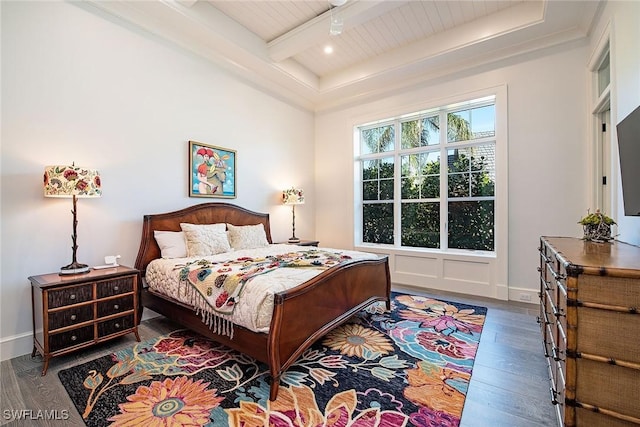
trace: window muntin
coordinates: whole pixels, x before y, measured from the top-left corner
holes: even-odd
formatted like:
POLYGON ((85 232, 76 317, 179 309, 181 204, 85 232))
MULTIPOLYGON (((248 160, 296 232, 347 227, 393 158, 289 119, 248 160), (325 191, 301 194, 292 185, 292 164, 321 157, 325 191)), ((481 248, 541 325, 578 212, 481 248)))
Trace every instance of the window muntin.
POLYGON ((495 97, 486 97, 480 100, 470 101, 452 106, 408 115, 379 124, 359 127, 361 153, 358 158, 362 169, 362 243, 421 248, 495 251, 494 225, 495 213, 496 141, 495 97))

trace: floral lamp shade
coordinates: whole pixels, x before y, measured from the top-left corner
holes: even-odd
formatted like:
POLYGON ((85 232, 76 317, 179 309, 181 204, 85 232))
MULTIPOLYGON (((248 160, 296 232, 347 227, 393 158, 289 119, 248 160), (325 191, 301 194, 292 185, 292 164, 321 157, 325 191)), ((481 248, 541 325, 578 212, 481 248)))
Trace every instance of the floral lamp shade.
POLYGON ((304 191, 302 189, 298 189, 294 187, 283 191, 283 204, 288 205, 297 205, 305 203, 304 195, 304 191))
POLYGON ((45 167, 44 178, 44 197, 71 197, 76 196, 77 198, 98 197, 102 196, 101 179, 98 171, 73 165, 55 165, 45 167))
POLYGON ((88 265, 77 262, 77 198, 92 198, 101 197, 102 193, 100 176, 97 170, 89 169, 73 165, 62 165, 46 166, 44 173, 44 197, 73 198, 73 206, 72 210, 73 220, 72 225, 73 229, 72 240, 72 260, 71 264, 61 267, 59 275, 68 275, 89 273, 90 269, 88 265))

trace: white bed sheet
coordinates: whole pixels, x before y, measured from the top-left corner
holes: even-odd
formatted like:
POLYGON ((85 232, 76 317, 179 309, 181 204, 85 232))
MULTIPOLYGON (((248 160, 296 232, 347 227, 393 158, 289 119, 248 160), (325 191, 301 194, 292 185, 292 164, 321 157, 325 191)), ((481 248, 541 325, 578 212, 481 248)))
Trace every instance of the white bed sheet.
MULTIPOLYGON (((273 310, 274 294, 290 289, 311 279, 326 270, 309 268, 279 268, 267 274, 257 276, 251 279, 251 286, 245 286, 232 316, 221 317, 255 332, 268 332, 273 310)), ((242 257, 250 257, 255 258, 307 250, 316 248, 282 244, 272 244, 267 247, 247 250, 239 250, 206 257, 177 258, 173 259, 155 259, 147 266, 145 278, 149 288, 186 304, 190 303, 182 287, 191 285, 180 284, 179 277, 181 267, 191 261, 202 259, 221 262, 242 257)), ((318 249, 350 256, 352 261, 367 259, 377 259, 378 255, 370 253, 329 248, 318 248, 318 249)))

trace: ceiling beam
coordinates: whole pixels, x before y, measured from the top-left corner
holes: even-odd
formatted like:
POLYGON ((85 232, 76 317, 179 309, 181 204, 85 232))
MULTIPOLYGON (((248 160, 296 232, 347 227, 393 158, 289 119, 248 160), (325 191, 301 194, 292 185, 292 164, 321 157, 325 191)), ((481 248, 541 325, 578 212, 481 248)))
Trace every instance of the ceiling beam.
POLYGON ((404 5, 406 1, 360 0, 350 0, 344 5, 324 13, 278 37, 267 44, 268 54, 272 61, 279 62, 291 57, 317 44, 319 40, 328 37, 332 13, 337 14, 344 20, 344 31, 384 14, 391 10, 404 5))

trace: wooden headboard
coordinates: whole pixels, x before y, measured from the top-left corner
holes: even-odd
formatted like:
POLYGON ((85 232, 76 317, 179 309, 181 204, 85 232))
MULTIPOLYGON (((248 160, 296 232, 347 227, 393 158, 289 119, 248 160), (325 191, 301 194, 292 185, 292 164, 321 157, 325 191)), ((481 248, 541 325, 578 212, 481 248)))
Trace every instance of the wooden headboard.
POLYGON ((135 264, 135 268, 139 270, 144 278, 147 265, 154 259, 160 258, 160 249, 154 237, 154 230, 169 231, 181 231, 180 223, 204 224, 229 223, 237 226, 263 224, 268 242, 272 243, 270 229, 269 214, 254 212, 229 203, 203 203, 172 212, 144 215, 141 242, 135 264))

